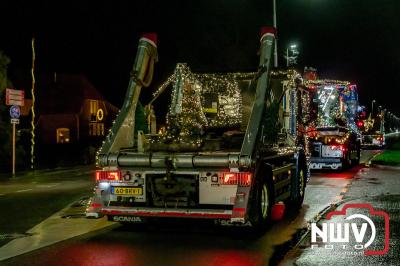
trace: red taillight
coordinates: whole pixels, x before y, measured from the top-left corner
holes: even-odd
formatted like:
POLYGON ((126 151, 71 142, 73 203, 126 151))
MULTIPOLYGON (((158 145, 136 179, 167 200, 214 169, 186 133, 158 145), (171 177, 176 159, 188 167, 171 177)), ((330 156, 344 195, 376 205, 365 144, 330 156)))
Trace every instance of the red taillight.
POLYGON ((121 172, 117 170, 112 171, 108 171, 98 170, 96 172, 96 181, 105 180, 110 181, 121 180, 121 172))
POLYGON ((224 185, 235 185, 248 186, 251 184, 251 180, 252 174, 248 172, 241 172, 237 173, 233 172, 224 172, 221 177, 221 184, 224 185))
POLYGON ((346 150, 345 145, 332 145, 330 146, 332 150, 338 150, 345 151, 346 150))

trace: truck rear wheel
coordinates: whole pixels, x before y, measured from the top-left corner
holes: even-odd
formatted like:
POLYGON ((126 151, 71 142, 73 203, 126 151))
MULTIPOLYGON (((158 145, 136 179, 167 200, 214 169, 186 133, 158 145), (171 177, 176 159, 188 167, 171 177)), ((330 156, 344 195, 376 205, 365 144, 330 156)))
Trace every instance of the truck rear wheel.
POLYGON ((254 195, 251 199, 250 205, 249 216, 250 221, 253 227, 257 232, 261 232, 265 231, 270 223, 271 217, 271 210, 273 203, 273 197, 271 188, 268 182, 267 183, 267 178, 260 178, 255 185, 254 190, 254 195))
POLYGON ((352 164, 351 156, 351 152, 349 150, 345 155, 342 165, 342 166, 341 170, 345 170, 351 168, 352 164))
POLYGON ((360 148, 358 148, 357 151, 357 157, 351 161, 352 166, 356 166, 360 164, 360 160, 361 154, 360 148))
POLYGON ((307 169, 306 164, 304 160, 300 160, 297 165, 295 178, 292 180, 291 187, 291 198, 289 203, 290 207, 292 207, 296 209, 300 209, 302 205, 304 200, 305 190, 307 179, 306 181, 307 175, 307 169))

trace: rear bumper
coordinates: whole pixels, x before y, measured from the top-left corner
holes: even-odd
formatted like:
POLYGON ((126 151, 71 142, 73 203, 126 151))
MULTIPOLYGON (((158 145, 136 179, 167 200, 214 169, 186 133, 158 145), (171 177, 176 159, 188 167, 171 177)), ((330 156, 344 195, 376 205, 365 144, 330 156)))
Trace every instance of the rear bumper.
POLYGON ((145 207, 138 208, 104 207, 101 211, 102 214, 107 215, 137 216, 142 217, 166 217, 189 218, 193 218, 216 219, 232 219, 232 210, 221 210, 199 209, 176 209, 154 208, 143 208, 145 207))
POLYGON ((342 158, 325 158, 311 157, 310 160, 310 169, 338 169, 342 167, 343 167, 342 158))

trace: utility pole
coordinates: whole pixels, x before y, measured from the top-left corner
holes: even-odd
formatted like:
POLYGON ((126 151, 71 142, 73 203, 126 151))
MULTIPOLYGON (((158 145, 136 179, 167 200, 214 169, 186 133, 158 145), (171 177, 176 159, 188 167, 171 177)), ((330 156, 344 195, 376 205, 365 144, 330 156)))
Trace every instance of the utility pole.
POLYGON ((286 64, 287 62, 286 66, 289 67, 289 48, 287 48, 286 51, 286 64))
POLYGON ((372 99, 371 113, 371 117, 373 117, 374 103, 377 101, 373 100, 372 99))
MULTIPOLYGON (((277 36, 277 24, 276 7, 276 0, 273 0, 273 25, 275 29, 277 36)), ((274 67, 278 67, 278 50, 277 41, 278 37, 276 36, 275 42, 274 53, 274 67)))

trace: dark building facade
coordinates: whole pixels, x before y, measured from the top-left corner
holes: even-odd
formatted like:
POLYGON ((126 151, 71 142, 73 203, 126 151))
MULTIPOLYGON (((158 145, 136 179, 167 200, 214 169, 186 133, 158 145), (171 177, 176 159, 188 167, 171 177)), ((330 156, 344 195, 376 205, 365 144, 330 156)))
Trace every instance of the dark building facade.
POLYGON ((81 75, 62 74, 57 76, 54 80, 38 93, 38 117, 36 131, 38 146, 37 160, 39 164, 49 164, 54 165, 80 163, 90 163, 94 161, 95 152, 101 144, 118 112, 118 109, 104 99, 94 86, 90 83, 88 79, 81 75))

